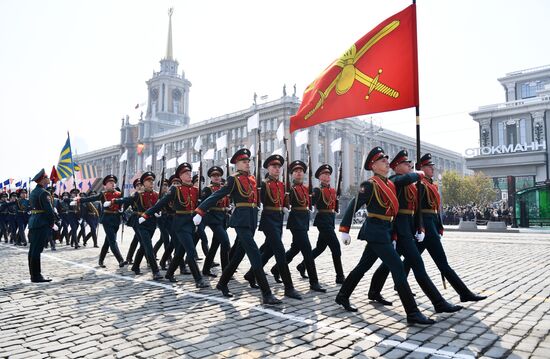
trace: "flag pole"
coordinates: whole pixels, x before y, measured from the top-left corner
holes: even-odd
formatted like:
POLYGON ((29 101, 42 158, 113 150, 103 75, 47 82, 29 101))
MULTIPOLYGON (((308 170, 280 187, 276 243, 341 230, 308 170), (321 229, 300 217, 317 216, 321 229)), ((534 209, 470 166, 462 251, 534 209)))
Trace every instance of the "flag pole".
POLYGON ((76 182, 74 170, 74 163, 72 155, 72 147, 70 141, 70 135, 68 130, 67 132, 69 143, 70 152, 69 150, 70 155, 71 165, 73 181, 73 189, 77 188, 76 187, 76 182))

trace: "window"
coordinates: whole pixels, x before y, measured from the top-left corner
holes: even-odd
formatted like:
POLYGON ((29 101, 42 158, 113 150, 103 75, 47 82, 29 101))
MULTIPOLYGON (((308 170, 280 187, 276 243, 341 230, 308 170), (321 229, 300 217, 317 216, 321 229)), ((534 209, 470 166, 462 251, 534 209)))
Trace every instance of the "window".
POLYGON ((519 131, 520 143, 524 144, 525 142, 526 144, 526 120, 524 119, 520 119, 519 124, 519 131))
POLYGON ((497 126, 498 130, 498 144, 501 145, 505 145, 504 136, 504 124, 503 122, 499 122, 497 126))
POLYGON ((537 90, 541 90, 543 87, 543 85, 541 81, 532 81, 530 82, 524 83, 520 85, 520 91, 521 99, 535 97, 536 95, 537 90))
POLYGON ((517 127, 518 127, 515 122, 508 124, 507 122, 506 127, 506 144, 508 145, 517 143, 517 127))

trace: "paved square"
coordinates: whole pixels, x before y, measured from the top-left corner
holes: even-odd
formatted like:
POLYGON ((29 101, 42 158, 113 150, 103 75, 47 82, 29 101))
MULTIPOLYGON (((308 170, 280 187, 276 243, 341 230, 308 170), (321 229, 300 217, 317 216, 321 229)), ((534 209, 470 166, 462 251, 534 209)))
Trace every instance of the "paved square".
MULTIPOLYGON (((455 358, 489 357, 494 358, 550 358, 550 235, 531 233, 510 234, 446 232, 444 244, 451 265, 473 291, 489 295, 488 299, 475 303, 465 303, 465 309, 453 314, 435 314, 429 301, 419 288, 412 274, 408 278, 422 312, 438 321, 435 325, 424 327, 407 327, 404 311, 389 279, 382 294, 395 304, 390 307, 375 305, 366 298, 373 269, 368 272, 353 294, 351 302, 359 308, 359 313, 344 312, 333 300, 340 286, 335 285, 332 261, 328 248, 317 260, 320 281, 329 291, 325 294, 310 292, 307 280, 301 279, 295 268, 300 255, 291 265, 291 272, 297 289, 306 295, 302 301, 285 298, 282 306, 268 307, 260 306, 259 291, 249 288, 241 275, 249 268, 245 258, 229 287, 236 296, 228 301, 214 289, 196 290, 191 275, 178 275, 179 283, 152 282, 149 269, 137 278, 127 268, 119 269, 112 255, 108 254, 105 269, 97 268, 99 248, 83 247, 79 251, 61 244, 56 252, 45 249, 42 258, 43 274, 55 278, 51 284, 30 284, 27 265, 27 247, 16 247, 2 242, 0 246, 0 357, 20 358, 39 357, 151 357, 160 358, 183 357, 229 357, 312 358, 316 357, 455 358)), ((354 240, 349 247, 342 247, 346 274, 356 265, 366 242, 354 240)), ((458 295, 450 288, 443 290, 439 272, 426 252, 424 258, 428 272, 447 300, 458 305, 458 295)), ((282 297, 284 288, 269 276, 271 286, 277 296, 282 297)), ((125 254, 133 233, 127 227, 121 251, 125 254)), ((317 231, 313 229, 310 233, 312 245, 316 242, 317 231)), ((290 233, 285 231, 285 247, 290 245, 290 233)), ((264 243, 262 232, 256 234, 258 244, 264 243)), ((266 267, 266 271, 275 263, 273 259, 266 267)), ((355 239, 358 228, 350 232, 355 239)), ((209 280, 213 288, 216 278, 209 280)), ((235 233, 230 229, 232 242, 235 233)), ((104 235, 100 232, 100 245, 104 235)))

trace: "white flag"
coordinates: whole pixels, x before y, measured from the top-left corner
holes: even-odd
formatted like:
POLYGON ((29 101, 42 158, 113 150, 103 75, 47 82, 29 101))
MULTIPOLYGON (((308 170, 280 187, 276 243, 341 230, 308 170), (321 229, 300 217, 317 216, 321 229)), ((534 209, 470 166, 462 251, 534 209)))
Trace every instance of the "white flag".
POLYGON ((126 151, 120 156, 119 162, 122 162, 127 160, 127 158, 128 150, 124 150, 126 151))
POLYGON ((196 143, 195 141, 194 148, 196 152, 197 150, 197 152, 201 149, 202 145, 202 143, 200 135, 197 138, 196 143))
POLYGON ((187 161, 187 152, 184 152, 177 160, 178 163, 180 164, 187 161))
POLYGON ((279 126, 276 133, 277 137, 277 139, 280 141, 278 142, 282 142, 284 137, 284 119, 279 126))
POLYGON ((200 164, 200 162, 193 162, 192 165, 193 172, 198 172, 200 164))
POLYGON ((342 149, 342 138, 338 138, 331 142, 330 147, 331 145, 331 150, 333 153, 337 151, 341 151, 342 149))
POLYGON ((152 155, 149 155, 145 160, 145 167, 153 165, 152 164, 152 155))
POLYGON ((216 139, 216 150, 224 150, 227 146, 227 135, 224 135, 216 139))
POLYGON ((296 146, 300 146, 306 144, 308 141, 309 133, 308 129, 304 130, 303 130, 295 135, 295 140, 296 146))
POLYGON ((248 132, 249 132, 259 127, 259 113, 255 113, 255 114, 248 118, 247 123, 248 132))
POLYGON ((163 144, 157 153, 156 158, 156 160, 161 160, 162 158, 165 154, 165 145, 163 144))
POLYGON ((213 160, 214 158, 214 149, 208 149, 203 156, 203 159, 206 160, 213 160))
POLYGON ((283 156, 283 148, 281 148, 283 147, 279 148, 274 151, 273 151, 272 155, 277 155, 275 154, 282 156, 283 156))
POLYGON ((167 161, 166 166, 167 169, 175 168, 176 166, 176 162, 177 158, 175 157, 167 161))
POLYGON ((250 150, 249 148, 251 155, 251 157, 254 157, 255 155, 255 146, 253 143, 250 147, 250 150))

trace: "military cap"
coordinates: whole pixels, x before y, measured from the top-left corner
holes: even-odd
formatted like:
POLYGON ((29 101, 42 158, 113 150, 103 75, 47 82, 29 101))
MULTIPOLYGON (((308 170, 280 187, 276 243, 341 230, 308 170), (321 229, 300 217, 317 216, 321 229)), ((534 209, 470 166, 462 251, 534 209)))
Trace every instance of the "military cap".
POLYGON ((70 190, 70 194, 79 194, 80 192, 80 190, 76 188, 74 188, 70 190))
MULTIPOLYGON (((198 180, 198 176, 197 174, 193 176, 192 179, 192 183, 194 183, 198 180)), ((202 175, 201 177, 201 182, 204 183, 205 181, 205 179, 202 175)))
POLYGON ((245 148, 241 148, 233 155, 230 161, 232 164, 236 164, 238 161, 245 160, 250 160, 251 154, 250 150, 249 150, 245 148))
POLYGON ((18 194, 15 192, 10 192, 9 196, 10 200, 12 197, 18 197, 18 194))
POLYGON ((218 175, 223 176, 224 172, 222 168, 218 166, 212 166, 207 172, 207 176, 210 177, 217 173, 218 175))
POLYGON ((147 180, 150 179, 154 181, 156 177, 154 173, 150 171, 147 171, 142 174, 140 178, 141 182, 142 183, 143 183, 147 180))
POLYGON ((81 192, 80 195, 82 197, 87 197, 87 193, 85 192, 81 192))
POLYGON ((364 165, 364 169, 368 170, 372 170, 372 164, 377 161, 383 158, 389 158, 389 156, 385 154, 384 150, 381 147, 377 146, 372 149, 369 153, 367 157, 364 165))
POLYGON ((179 177, 180 173, 183 172, 188 171, 192 171, 192 165, 187 162, 183 162, 178 166, 176 170, 175 175, 179 177))
POLYGON ((170 183, 168 179, 166 178, 165 177, 162 184, 160 183, 163 181, 159 180, 157 183, 157 187, 158 185, 159 187, 163 184, 169 185, 170 183))
POLYGON ((23 188, 19 189, 18 192, 19 194, 24 193, 28 193, 27 189, 23 188))
POLYGON ((117 177, 114 175, 110 174, 105 177, 104 178, 102 183, 104 184, 102 185, 106 185, 107 182, 112 181, 116 184, 118 181, 117 177))
POLYGON ((436 164, 432 161, 432 155, 429 153, 425 153, 420 159, 420 167, 425 166, 431 166, 436 164))
POLYGON ((170 184, 174 184, 172 183, 177 182, 181 184, 181 179, 179 177, 174 174, 175 175, 170 176, 169 180, 168 180, 170 184))
POLYGON ((66 191, 61 194, 62 197, 66 196, 70 196, 69 192, 66 192, 66 191))
POLYGON ((397 154, 392 160, 390 163, 390 167, 393 169, 394 169, 400 164, 404 162, 406 162, 410 163, 412 161, 408 159, 408 151, 406 150, 402 150, 397 153, 397 154))
POLYGON ((6 192, 2 192, 0 195, 0 198, 8 198, 8 194, 6 192))
POLYGON ((133 182, 133 188, 136 189, 138 185, 141 185, 142 181, 141 183, 141 178, 136 178, 133 182))
POLYGON ((47 191, 51 193, 55 192, 55 187, 51 186, 48 186, 46 189, 47 191))
POLYGON ((327 164, 323 164, 316 170, 315 174, 315 178, 319 179, 319 176, 324 173, 328 172, 330 174, 334 173, 333 172, 333 170, 331 166, 327 164))
POLYGON ((44 169, 42 169, 33 177, 32 181, 37 182, 38 182, 43 179, 43 178, 48 177, 44 169))
POLYGON ((284 163, 284 159, 281 155, 275 154, 270 156, 264 161, 263 166, 266 170, 270 165, 277 165, 282 166, 284 163))
POLYGON ((294 170, 301 168, 304 172, 307 170, 307 166, 304 162, 299 160, 295 160, 289 164, 289 169, 291 173, 295 171, 294 170))
POLYGON ((97 195, 97 192, 94 190, 93 190, 89 192, 89 196, 93 196, 97 195))

